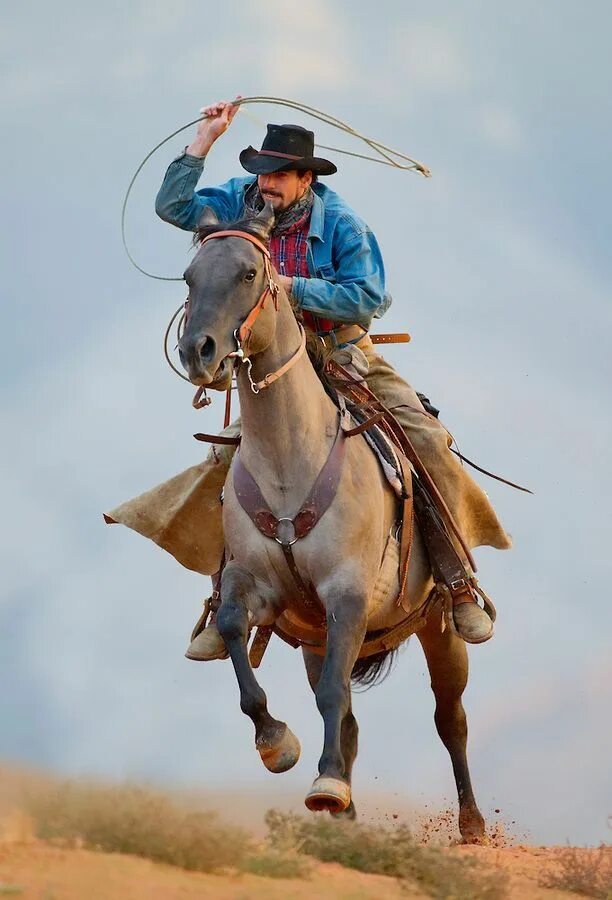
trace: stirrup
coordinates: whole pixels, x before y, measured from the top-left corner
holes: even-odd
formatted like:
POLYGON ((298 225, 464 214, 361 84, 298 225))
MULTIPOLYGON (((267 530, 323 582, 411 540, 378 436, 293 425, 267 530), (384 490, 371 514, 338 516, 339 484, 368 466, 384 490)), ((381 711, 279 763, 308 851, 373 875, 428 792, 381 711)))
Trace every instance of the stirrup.
MULTIPOLYGON (((447 628, 458 636, 463 637, 458 631, 454 619, 454 613, 456 597, 445 583, 441 581, 436 583, 435 589, 442 600, 442 617, 441 628, 442 632, 447 628)), ((493 625, 496 619, 496 609, 492 601, 480 586, 475 576, 473 575, 466 579, 462 588, 461 593, 469 592, 472 596, 472 601, 462 601, 467 603, 473 602, 486 613, 493 625), (479 602, 475 594, 482 598, 482 607, 479 602)))
POLYGON ((218 600, 215 596, 215 591, 213 595, 205 599, 204 604, 204 608, 193 629, 190 636, 190 641, 193 641, 206 627, 211 613, 216 612, 218 607, 218 600))

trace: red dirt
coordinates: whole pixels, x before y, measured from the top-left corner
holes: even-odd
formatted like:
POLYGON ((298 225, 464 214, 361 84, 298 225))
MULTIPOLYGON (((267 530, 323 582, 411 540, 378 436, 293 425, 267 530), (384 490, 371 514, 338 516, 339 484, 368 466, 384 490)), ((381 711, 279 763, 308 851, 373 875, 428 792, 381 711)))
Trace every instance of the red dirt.
MULTIPOLYGON (((26 900, 126 900, 184 900, 213 897, 219 900, 278 900, 286 898, 337 898, 370 900, 410 898, 416 900, 425 896, 389 877, 365 874, 333 864, 314 864, 311 875, 303 879, 274 879, 238 874, 211 875, 190 872, 135 857, 55 846, 32 838, 26 818, 15 816, 0 845, 0 895, 20 897, 26 900)), ((483 869, 496 869, 510 876, 508 900, 569 900, 580 895, 542 887, 539 883, 543 872, 555 868, 558 849, 519 845, 512 847, 478 846, 454 846, 445 851, 457 855, 468 855, 477 859, 483 869)), ((594 851, 586 849, 578 852, 588 854, 594 851)))

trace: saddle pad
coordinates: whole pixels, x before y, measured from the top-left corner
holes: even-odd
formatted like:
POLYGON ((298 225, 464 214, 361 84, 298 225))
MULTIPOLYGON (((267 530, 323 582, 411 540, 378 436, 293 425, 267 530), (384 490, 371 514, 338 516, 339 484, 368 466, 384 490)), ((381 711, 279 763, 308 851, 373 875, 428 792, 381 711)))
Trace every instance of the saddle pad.
MULTIPOLYGON (((405 486, 403 482, 402 470, 394 446, 378 425, 373 425, 362 433, 378 461, 385 477, 400 500, 405 496, 405 486)), ((368 418, 367 414, 347 403, 351 418, 359 425, 368 418)))

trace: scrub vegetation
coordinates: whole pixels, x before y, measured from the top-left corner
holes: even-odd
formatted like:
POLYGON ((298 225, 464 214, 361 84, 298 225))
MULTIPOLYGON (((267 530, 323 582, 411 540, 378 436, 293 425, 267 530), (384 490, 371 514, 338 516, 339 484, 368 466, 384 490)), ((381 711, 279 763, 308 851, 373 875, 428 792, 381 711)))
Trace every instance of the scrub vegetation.
POLYGON ((612 845, 602 844, 600 847, 586 850, 568 846, 556 849, 556 858, 553 864, 543 875, 541 879, 542 886, 575 893, 600 900, 612 900, 612 845))
POLYGON ((105 786, 75 782, 65 782, 40 788, 27 796, 26 811, 31 818, 37 838, 55 843, 111 853, 131 854, 193 871, 208 872, 245 872, 271 878, 308 878, 316 861, 331 862, 366 873, 390 876, 418 889, 428 897, 461 900, 497 900, 506 896, 506 877, 502 871, 484 869, 472 858, 459 858, 438 847, 424 847, 416 843, 408 829, 401 825, 391 829, 334 820, 325 814, 304 817, 271 810, 266 814, 267 837, 259 842, 244 829, 222 822, 215 812, 192 808, 168 794, 137 786, 105 786))

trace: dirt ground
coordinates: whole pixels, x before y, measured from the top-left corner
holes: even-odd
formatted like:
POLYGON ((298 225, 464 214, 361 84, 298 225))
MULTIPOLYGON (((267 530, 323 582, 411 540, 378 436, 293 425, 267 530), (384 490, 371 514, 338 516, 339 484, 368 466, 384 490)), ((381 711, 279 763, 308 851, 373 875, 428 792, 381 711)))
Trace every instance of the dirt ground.
MULTIPOLYGON (((127 855, 103 853, 39 840, 32 820, 19 810, 24 788, 42 788, 55 780, 52 776, 0 765, 0 897, 18 897, 24 900, 177 900, 214 897, 220 900, 276 900, 282 898, 345 898, 349 900, 420 898, 425 896, 388 877, 365 874, 333 864, 313 863, 309 876, 301 879, 274 879, 245 874, 201 874, 127 855)), ((447 854, 473 856, 483 869, 496 870, 509 876, 509 900, 568 900, 582 895, 541 887, 542 875, 555 867, 558 848, 532 846, 523 838, 512 837, 513 823, 504 824, 502 815, 488 826, 488 846, 452 846, 457 837, 455 808, 432 811, 403 808, 397 797, 381 795, 369 797, 362 820, 392 828, 406 816, 413 822, 415 838, 421 843, 445 846, 447 854)), ((235 806, 242 824, 252 826, 254 834, 262 828, 260 805, 256 798, 244 798, 235 806)), ((585 859, 593 850, 581 849, 575 852, 585 859)), ((211 793, 205 797, 213 809, 216 797, 211 793)))
MULTIPOLYGON (((134 857, 55 847, 42 842, 30 840, 23 843, 5 843, 0 846, 0 896, 20 897, 24 900, 146 900, 188 900, 192 898, 217 898, 221 900, 280 900, 284 898, 344 898, 352 900, 374 900, 424 897, 419 892, 408 890, 393 879, 349 870, 334 864, 317 864, 309 878, 296 880, 263 878, 250 875, 209 875, 188 872, 134 857)), ((537 882, 544 868, 554 862, 555 848, 503 847, 454 847, 448 853, 474 855, 484 866, 502 869, 510 874, 510 900, 567 900, 581 895, 540 887, 537 882)))

